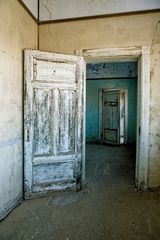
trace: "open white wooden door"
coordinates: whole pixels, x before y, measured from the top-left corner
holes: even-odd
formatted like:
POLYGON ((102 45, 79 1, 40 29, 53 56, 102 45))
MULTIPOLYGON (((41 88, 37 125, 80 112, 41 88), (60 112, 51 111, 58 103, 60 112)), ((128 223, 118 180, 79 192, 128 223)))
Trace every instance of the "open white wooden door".
POLYGON ((77 189, 81 189, 81 184, 84 166, 82 166, 83 152, 83 105, 84 69, 84 61, 82 57, 32 50, 25 50, 25 68, 24 105, 24 173, 25 177, 24 181, 25 191, 25 198, 29 198, 39 194, 44 194, 48 192, 56 190, 77 189))

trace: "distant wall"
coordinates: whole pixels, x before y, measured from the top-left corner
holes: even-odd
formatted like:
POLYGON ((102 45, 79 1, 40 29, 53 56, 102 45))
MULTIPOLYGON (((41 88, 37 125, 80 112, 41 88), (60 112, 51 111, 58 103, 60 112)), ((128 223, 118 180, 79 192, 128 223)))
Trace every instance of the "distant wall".
POLYGON ((128 143, 136 143, 136 119, 137 107, 136 109, 137 103, 137 64, 134 62, 130 63, 111 63, 103 64, 105 63, 95 64, 87 64, 87 77, 88 79, 86 85, 86 141, 96 141, 100 138, 98 137, 99 131, 99 98, 98 93, 99 89, 105 88, 110 89, 128 89, 128 143), (107 78, 102 80, 99 78, 106 78, 107 78), (132 77, 129 80, 129 76, 132 77))
POLYGON ((19 202, 23 195, 23 154, 22 150, 23 142, 23 48, 30 48, 34 49, 37 48, 37 37, 38 33, 37 29, 37 25, 17 0, 1 0, 0 3, 0 220, 19 202))

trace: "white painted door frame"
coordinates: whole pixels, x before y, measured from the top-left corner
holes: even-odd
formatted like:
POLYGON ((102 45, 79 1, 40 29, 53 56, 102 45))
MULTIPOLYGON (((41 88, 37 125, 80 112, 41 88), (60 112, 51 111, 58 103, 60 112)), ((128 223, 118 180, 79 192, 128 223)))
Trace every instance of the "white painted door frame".
MULTIPOLYGON (((136 161, 136 167, 135 180, 136 186, 140 189, 148 189, 148 168, 149 138, 149 128, 150 106, 149 108, 150 102, 150 46, 142 46, 140 47, 116 48, 95 49, 89 50, 77 50, 75 55, 83 56, 87 63, 100 62, 104 61, 109 62, 138 61, 138 78, 137 111, 137 126, 136 161)), ((84 137, 85 135, 85 128, 84 130, 84 137)), ((84 117, 85 120, 85 114, 84 117)))

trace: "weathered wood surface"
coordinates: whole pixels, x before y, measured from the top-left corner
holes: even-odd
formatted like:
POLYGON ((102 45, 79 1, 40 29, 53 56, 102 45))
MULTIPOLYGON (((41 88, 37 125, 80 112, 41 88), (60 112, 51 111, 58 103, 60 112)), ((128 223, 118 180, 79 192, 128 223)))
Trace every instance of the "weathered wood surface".
POLYGON ((119 103, 120 105, 119 99, 119 95, 120 91, 116 90, 118 91, 104 91, 102 97, 103 95, 103 125, 102 123, 103 129, 103 142, 107 143, 108 144, 119 144, 119 132, 120 128, 119 121, 119 103))
POLYGON ((50 53, 32 50, 25 50, 25 85, 24 96, 25 100, 24 105, 24 144, 25 178, 25 197, 28 198, 40 193, 44 193, 48 191, 76 188, 76 184, 79 184, 82 174, 82 166, 82 146, 83 136, 82 132, 83 126, 83 98, 84 76, 82 73, 84 69, 84 62, 82 57, 50 53))

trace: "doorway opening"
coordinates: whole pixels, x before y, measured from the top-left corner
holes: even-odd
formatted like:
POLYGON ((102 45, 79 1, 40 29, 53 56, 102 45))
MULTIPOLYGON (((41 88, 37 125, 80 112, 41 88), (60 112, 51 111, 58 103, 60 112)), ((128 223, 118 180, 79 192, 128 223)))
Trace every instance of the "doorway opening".
MULTIPOLYGON (((136 140, 136 160, 135 179, 135 183, 138 189, 146 190, 148 187, 148 178, 149 166, 148 162, 149 156, 149 125, 150 107, 149 109, 150 101, 150 46, 141 46, 137 47, 111 48, 99 49, 83 50, 81 49, 76 51, 76 55, 84 57, 86 63, 105 62, 124 62, 138 61, 138 72, 137 95, 137 119, 136 140)), ((85 144, 83 144, 83 162, 82 166, 83 170, 83 181, 85 181, 85 144)), ((86 120, 84 116, 83 133, 83 142, 85 143, 86 136, 85 127, 85 122, 86 120)), ((85 101, 85 88, 84 90, 84 103, 85 101)), ((84 112, 86 110, 84 105, 84 112)))
POLYGON ((98 178, 98 173, 105 177, 109 175, 111 179, 119 173, 118 179, 122 179, 127 172, 131 177, 126 175, 127 178, 134 182, 134 178, 136 157, 136 139, 137 117, 137 77, 138 73, 137 68, 137 61, 130 62, 100 62, 88 63, 86 66, 86 129, 87 151, 86 176, 94 177, 98 178), (90 168, 97 169, 93 173, 90 168), (98 151, 98 159, 95 157, 98 151), (119 172, 118 169, 124 169, 119 172))

